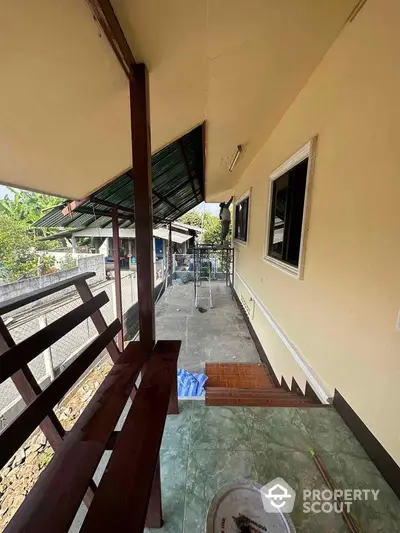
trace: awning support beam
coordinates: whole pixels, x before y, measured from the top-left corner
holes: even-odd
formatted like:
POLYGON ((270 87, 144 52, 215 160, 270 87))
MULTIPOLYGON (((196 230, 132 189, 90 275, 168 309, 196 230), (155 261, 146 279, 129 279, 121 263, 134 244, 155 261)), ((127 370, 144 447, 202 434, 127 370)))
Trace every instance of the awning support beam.
POLYGON ((152 351, 155 341, 154 273, 153 260, 153 217, 152 194, 151 154, 150 137, 148 71, 144 64, 133 65, 134 77, 130 82, 130 95, 132 154, 133 163, 132 174, 134 189, 137 271, 138 301, 140 341, 148 352, 152 351))
POLYGON ((170 286, 172 285, 172 224, 173 223, 169 222, 169 229, 168 250, 168 281, 167 285, 170 286))
POLYGON ((85 199, 77 200, 68 203, 67 206, 62 209, 62 213, 65 217, 66 216, 70 215, 75 211, 81 206, 88 201, 88 198, 83 198, 85 199))
POLYGON ((115 282, 115 299, 116 315, 120 322, 122 327, 117 336, 117 344, 120 351, 122 352, 124 347, 123 344, 123 320, 122 299, 121 280, 120 257, 120 247, 118 215, 118 209, 113 207, 112 216, 113 249, 114 272, 115 282))
POLYGON ((101 205, 112 208, 117 208, 119 212, 120 211, 121 211, 134 214, 134 209, 127 207, 122 206, 109 201, 100 199, 98 198, 94 195, 92 195, 89 200, 96 204, 101 205))
POLYGON ((174 210, 179 212, 179 209, 163 195, 153 190, 153 194, 162 202, 164 202, 168 204, 174 210))
MULTIPOLYGON (((83 206, 79 206, 81 207, 76 208, 75 212, 77 213, 94 215, 92 216, 97 217, 112 217, 112 213, 109 211, 104 211, 96 209, 93 210, 92 208, 83 206)), ((118 213, 118 218, 120 219, 129 220, 133 220, 133 215, 130 215, 118 213)))

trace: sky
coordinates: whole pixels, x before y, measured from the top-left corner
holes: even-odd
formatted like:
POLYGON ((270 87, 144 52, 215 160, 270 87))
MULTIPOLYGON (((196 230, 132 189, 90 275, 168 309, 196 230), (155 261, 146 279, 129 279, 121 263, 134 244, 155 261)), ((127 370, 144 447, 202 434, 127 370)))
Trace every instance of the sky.
POLYGON ((209 212, 214 215, 218 216, 220 208, 218 203, 208 203, 202 202, 202 203, 195 207, 193 210, 201 212, 204 210, 209 212))
POLYGON ((8 191, 7 187, 3 185, 0 185, 0 199, 4 198, 5 195, 8 194, 10 195, 10 191, 8 191))

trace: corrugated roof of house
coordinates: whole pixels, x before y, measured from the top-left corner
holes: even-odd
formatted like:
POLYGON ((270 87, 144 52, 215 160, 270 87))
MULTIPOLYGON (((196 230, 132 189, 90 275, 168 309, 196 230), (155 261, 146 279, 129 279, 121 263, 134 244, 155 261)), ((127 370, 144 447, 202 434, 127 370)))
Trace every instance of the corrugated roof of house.
MULTIPOLYGON (((179 139, 173 142, 152 156, 151 160, 153 188, 153 215, 155 224, 173 221, 203 201, 204 201, 203 125, 200 125, 179 139)), ((64 227, 79 228, 107 227, 111 225, 111 217, 113 206, 118 206, 119 224, 120 228, 129 228, 134 226, 134 198, 133 181, 129 171, 104 187, 95 192, 66 215, 62 211, 71 202, 67 201, 54 208, 36 222, 34 226, 58 228, 64 227)))

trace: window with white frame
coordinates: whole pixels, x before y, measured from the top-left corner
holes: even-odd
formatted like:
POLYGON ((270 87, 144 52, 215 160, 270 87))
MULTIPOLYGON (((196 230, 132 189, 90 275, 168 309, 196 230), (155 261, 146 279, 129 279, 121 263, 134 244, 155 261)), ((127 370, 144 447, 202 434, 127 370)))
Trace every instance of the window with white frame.
POLYGON ((314 154, 315 140, 308 143, 270 175, 269 202, 267 225, 266 246, 265 259, 284 270, 296 275, 301 279, 303 274, 305 239, 305 231, 307 220, 307 205, 309 185, 311 177, 311 163, 314 154))
POLYGON ((249 224, 250 193, 249 190, 245 195, 242 196, 239 200, 235 202, 234 230, 234 239, 240 242, 246 243, 248 242, 249 224))

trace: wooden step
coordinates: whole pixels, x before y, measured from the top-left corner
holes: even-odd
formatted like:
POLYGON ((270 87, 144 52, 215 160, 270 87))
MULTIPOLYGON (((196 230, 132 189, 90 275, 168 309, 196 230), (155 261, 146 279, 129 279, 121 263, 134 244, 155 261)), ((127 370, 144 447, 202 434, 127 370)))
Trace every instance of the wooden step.
POLYGON ((304 394, 293 378, 291 390, 282 379, 282 387, 276 386, 274 381, 269 375, 267 369, 263 364, 235 363, 206 363, 205 371, 208 377, 206 388, 206 405, 222 406, 227 405, 286 407, 307 407, 322 406, 317 397, 304 394))
POLYGON ((288 392, 281 388, 253 389, 214 387, 208 387, 206 390, 206 405, 213 406, 263 406, 276 407, 280 406, 285 407, 311 407, 320 405, 313 402, 310 398, 298 396, 296 393, 288 392))
POLYGON ((318 405, 306 400, 301 400, 282 398, 284 399, 272 398, 238 398, 206 397, 206 406, 236 406, 259 407, 318 407, 318 405))
POLYGON ((207 387, 241 388, 262 389, 276 387, 271 379, 265 366, 261 363, 206 363, 205 368, 205 374, 208 376, 207 387))
POLYGON ((262 389, 258 388, 224 387, 206 387, 206 392, 210 394, 226 394, 231 395, 240 394, 245 395, 247 394, 256 396, 257 395, 285 395, 290 394, 298 398, 298 396, 296 393, 288 392, 281 388, 268 388, 262 389))

